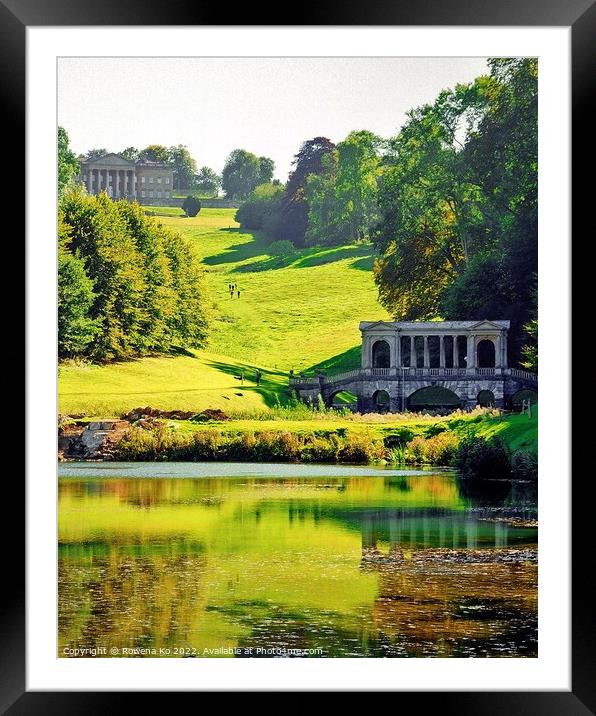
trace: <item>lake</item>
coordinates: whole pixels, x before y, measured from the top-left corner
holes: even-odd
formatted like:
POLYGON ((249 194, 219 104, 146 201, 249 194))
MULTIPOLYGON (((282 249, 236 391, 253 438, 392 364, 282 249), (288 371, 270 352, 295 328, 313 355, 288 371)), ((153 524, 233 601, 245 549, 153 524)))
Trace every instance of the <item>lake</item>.
POLYGON ((535 484, 495 479, 479 488, 444 470, 397 470, 333 466, 200 463, 63 463, 59 464, 59 657, 93 656, 178 658, 183 657, 537 657, 537 504, 535 484))

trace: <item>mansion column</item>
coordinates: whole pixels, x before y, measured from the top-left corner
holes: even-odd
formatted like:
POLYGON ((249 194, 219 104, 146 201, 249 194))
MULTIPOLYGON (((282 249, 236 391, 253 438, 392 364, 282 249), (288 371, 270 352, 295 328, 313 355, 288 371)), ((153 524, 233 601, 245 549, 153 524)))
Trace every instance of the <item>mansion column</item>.
POLYGON ((97 193, 99 193, 101 191, 102 187, 102 171, 103 170, 99 169, 97 171, 98 176, 98 180, 97 193))
POLYGON ((87 189, 89 194, 93 194, 93 170, 89 168, 87 171, 87 189))
POLYGON ((428 342, 428 336, 424 335, 424 368, 429 368, 430 366, 430 360, 428 342))
POLYGON ((401 349, 401 338, 400 333, 396 331, 395 338, 395 352, 394 357, 395 355, 394 368, 400 368, 402 364, 401 349))
POLYGON ((440 336, 439 337, 439 364, 441 368, 445 368, 445 355, 444 336, 442 335, 440 336))
POLYGON ((415 342, 415 336, 411 334, 410 339, 410 368, 417 368, 417 358, 415 342))
POLYGON ((127 198, 129 197, 129 170, 125 170, 124 175, 124 193, 127 198))

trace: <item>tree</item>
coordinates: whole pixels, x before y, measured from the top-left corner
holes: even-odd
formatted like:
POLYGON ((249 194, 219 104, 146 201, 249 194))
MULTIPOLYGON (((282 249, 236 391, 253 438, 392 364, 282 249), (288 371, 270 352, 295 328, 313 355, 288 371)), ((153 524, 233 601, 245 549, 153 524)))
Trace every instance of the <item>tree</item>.
POLYGON ((272 180, 275 167, 275 163, 272 159, 265 157, 259 157, 259 167, 258 184, 269 184, 272 180))
POLYGON ((201 203, 197 197, 191 196, 187 196, 182 205, 182 209, 183 209, 187 217, 193 217, 197 216, 201 209, 201 203))
POLYGON ((235 149, 230 154, 226 160, 222 174, 222 187, 227 197, 233 199, 246 199, 259 183, 260 169, 260 161, 254 154, 242 149, 235 149))
POLYGON ((58 224, 58 353, 60 357, 69 357, 82 353, 93 340, 99 329, 98 321, 91 318, 90 312, 95 296, 93 292, 93 282, 87 275, 84 262, 81 258, 69 252, 65 245, 68 240, 68 228, 64 222, 63 214, 59 211, 58 224))
POLYGON ((94 148, 89 150, 88 150, 84 156, 87 161, 92 161, 101 158, 109 153, 107 149, 103 148, 94 148))
POLYGON ((338 144, 335 150, 321 159, 321 174, 312 174, 308 177, 305 195, 309 209, 306 242, 338 244, 369 238, 379 218, 377 201, 380 172, 380 150, 383 140, 368 131, 350 132, 346 139, 338 144))
POLYGON ((221 185, 221 179, 216 172, 207 166, 202 166, 195 177, 194 184, 198 192, 204 195, 209 195, 216 196, 221 185))
POLYGON ((335 146, 330 140, 324 137, 317 137, 303 143, 294 158, 293 163, 294 168, 290 175, 282 198, 276 238, 290 240, 296 246, 303 246, 305 242, 305 236, 308 226, 308 204, 305 197, 306 184, 309 176, 313 174, 321 174, 323 167, 323 157, 332 153, 335 146))
POLYGON ((174 186, 178 191, 191 189, 195 188, 195 175, 197 171, 197 166, 188 149, 185 145, 177 145, 169 148, 168 153, 169 155, 168 160, 172 167, 174 172, 174 186))
POLYGON ((188 244, 180 237, 145 215, 140 205, 124 201, 114 202, 104 194, 89 196, 81 189, 65 191, 60 204, 67 236, 62 243, 63 249, 71 256, 81 260, 93 291, 92 302, 86 314, 98 329, 86 346, 80 345, 78 353, 96 360, 124 359, 169 350, 174 346, 198 347, 205 342, 208 324, 208 311, 202 271, 188 244))
POLYGON ((235 218, 240 224, 242 228, 254 230, 264 229, 267 221, 272 214, 278 212, 281 196, 283 190, 280 186, 271 183, 260 185, 256 187, 247 201, 242 204, 236 213, 235 218))
POLYGON ((530 318, 535 299, 532 295, 533 278, 537 265, 537 64, 535 59, 490 59, 491 74, 441 94, 433 104, 410 111, 406 125, 392 141, 385 162, 379 197, 381 220, 374 239, 381 256, 374 269, 380 300, 397 319, 471 319, 491 316, 511 319, 509 338, 510 359, 519 360, 525 339, 523 328, 530 318))
POLYGON ((121 156, 129 161, 135 162, 139 160, 140 152, 137 148, 131 146, 126 148, 120 152, 120 156, 121 156))
POLYGON ((170 163, 170 153, 168 148, 162 145, 153 144, 148 146, 139 152, 139 159, 141 160, 166 164, 170 163))
POLYGON ((64 189, 80 171, 80 165, 75 153, 70 149, 68 134, 64 128, 58 127, 57 137, 58 151, 58 193, 60 194, 64 189))

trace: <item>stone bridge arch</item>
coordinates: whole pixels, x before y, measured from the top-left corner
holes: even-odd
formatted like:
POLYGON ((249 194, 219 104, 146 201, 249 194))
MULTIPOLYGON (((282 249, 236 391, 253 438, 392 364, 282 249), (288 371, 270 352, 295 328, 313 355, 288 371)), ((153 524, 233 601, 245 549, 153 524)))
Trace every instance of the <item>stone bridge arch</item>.
POLYGON ((450 408, 454 409, 464 407, 468 396, 461 397, 452 387, 438 384, 426 385, 415 388, 407 397, 405 401, 405 409, 412 411, 431 409, 450 408))

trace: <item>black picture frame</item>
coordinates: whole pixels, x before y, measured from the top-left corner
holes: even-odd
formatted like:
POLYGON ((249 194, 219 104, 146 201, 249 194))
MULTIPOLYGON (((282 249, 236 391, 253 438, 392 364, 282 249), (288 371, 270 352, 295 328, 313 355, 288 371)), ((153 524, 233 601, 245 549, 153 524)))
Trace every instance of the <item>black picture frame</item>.
MULTIPOLYGON (((311 6, 292 6, 294 25, 492 26, 570 26, 572 43, 572 112, 574 196, 572 202, 573 221, 578 226, 592 203, 592 182, 583 179, 583 170, 594 151, 587 123, 593 124, 596 66, 596 5, 594 0, 495 0, 489 3, 478 0, 413 0, 342 4, 321 0, 311 6)), ((26 27, 33 26, 170 25, 223 26, 230 10, 223 6, 188 0, 149 4, 144 0, 91 2, 87 0, 0 0, 0 95, 9 155, 7 160, 14 168, 24 166, 25 128, 26 27)), ((447 692, 399 693, 399 706, 413 697, 418 708, 438 708, 442 713, 475 714, 552 714, 557 716, 596 713, 594 621, 589 589, 584 574, 590 561, 588 529, 591 503, 587 494, 592 477, 587 473, 573 485, 572 537, 574 548, 572 559, 572 690, 568 692, 447 692)), ((24 549, 18 539, 8 546, 12 564, 5 565, 4 603, 0 619, 3 646, 0 652, 0 709, 6 714, 102 714, 139 708, 137 692, 26 692, 25 669, 25 618, 24 549)), ((275 25, 274 16, 259 22, 253 3, 234 8, 235 26, 275 25)), ((11 474, 7 486, 14 504, 23 499, 23 490, 11 474)), ((150 695, 154 705, 165 703, 160 693, 150 695)))

